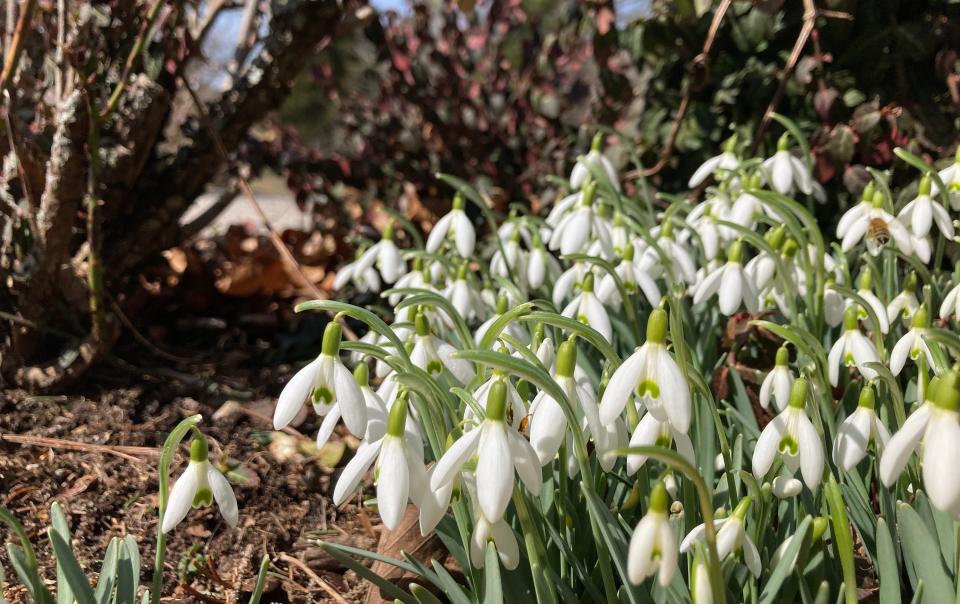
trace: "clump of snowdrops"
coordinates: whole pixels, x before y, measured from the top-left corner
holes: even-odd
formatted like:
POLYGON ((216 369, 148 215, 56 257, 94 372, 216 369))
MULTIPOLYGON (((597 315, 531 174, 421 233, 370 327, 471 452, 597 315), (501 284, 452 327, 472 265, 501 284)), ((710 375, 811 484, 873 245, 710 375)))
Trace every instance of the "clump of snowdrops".
POLYGON ((940 172, 901 149, 896 169, 914 171, 914 185, 891 192, 887 174, 875 171, 860 200, 842 215, 835 231, 821 228, 811 214, 812 204, 829 201, 811 174, 809 148, 794 123, 777 116, 786 129, 771 158, 746 157, 735 137, 690 177, 698 196, 625 194, 617 170, 602 153, 599 139, 578 161, 545 216, 517 204, 506 217, 494 216, 478 191, 454 177, 439 175, 457 190, 450 208, 425 239, 401 217, 338 275, 341 291, 379 292, 391 311, 378 314, 340 301, 312 301, 298 309, 333 311, 319 357, 296 374, 280 395, 274 420, 279 430, 310 407, 323 419, 317 444, 326 442, 339 419, 362 442, 334 486, 336 505, 355 497, 378 509, 386 529, 398 528, 408 505, 415 506, 423 535, 436 531, 464 572, 457 580, 438 562, 388 558, 328 543, 323 546, 398 601, 435 602, 429 586, 454 602, 498 601, 506 594, 548 602, 855 602, 860 587, 891 603, 912 592, 929 602, 953 601, 957 593, 960 503, 960 369, 953 365, 960 343, 952 328, 960 317, 957 277, 944 269, 955 246, 952 213, 960 208, 960 161, 940 172), (386 561, 419 577, 408 593, 365 570, 351 555, 386 561), (368 330, 359 341, 345 341, 338 323, 348 319, 368 330), (413 247, 398 249, 393 228, 404 228, 413 247))

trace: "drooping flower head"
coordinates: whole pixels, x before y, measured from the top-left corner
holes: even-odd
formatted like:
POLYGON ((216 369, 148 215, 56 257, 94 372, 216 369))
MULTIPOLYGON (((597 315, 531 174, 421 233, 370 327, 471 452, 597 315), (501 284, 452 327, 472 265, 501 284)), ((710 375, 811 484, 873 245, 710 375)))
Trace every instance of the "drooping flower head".
POLYGON ((665 587, 670 584, 676 572, 679 555, 677 540, 669 521, 668 514, 669 497, 665 486, 662 481, 658 481, 651 492, 648 512, 635 527, 629 544, 627 566, 629 581, 638 585, 653 574, 657 574, 660 585, 665 587))
POLYGON ((784 465, 792 476, 799 467, 804 481, 812 491, 820 484, 824 467, 824 456, 822 440, 807 415, 805 409, 808 390, 807 378, 800 377, 793 384, 788 406, 769 423, 765 426, 757 442, 752 459, 753 473, 759 477, 765 476, 778 456, 782 458, 784 465))
POLYGON ((191 509, 209 505, 215 500, 222 516, 229 526, 236 527, 239 519, 237 500, 229 483, 222 473, 209 462, 208 444, 206 438, 197 431, 190 447, 190 460, 187 468, 173 486, 162 518, 161 527, 163 533, 168 533, 180 523, 191 509))
POLYGON ((845 419, 838 428, 833 450, 833 458, 836 465, 845 471, 849 471, 859 463, 866 455, 870 444, 874 444, 879 457, 890 438, 889 432, 876 414, 875 393, 872 385, 868 384, 861 389, 857 409, 845 419))
POLYGON ((777 351, 774 369, 769 372, 762 382, 759 394, 759 402, 764 409, 769 409, 770 401, 774 400, 776 411, 781 411, 788 405, 792 386, 795 378, 789 367, 789 351, 786 345, 782 345, 777 351))
POLYGON ((448 238, 453 239, 455 248, 461 257, 468 258, 472 256, 476 241, 476 233, 472 223, 465 212, 465 199, 461 193, 457 193, 453 201, 451 211, 437 222, 431 230, 426 243, 426 250, 432 253, 437 251, 448 238))
MULTIPOLYGON (((752 501, 752 496, 748 495, 739 501, 737 506, 729 517, 715 520, 714 525, 717 530, 716 546, 719 558, 723 560, 732 555, 742 554, 743 560, 748 569, 755 577, 759 577, 761 570, 761 562, 758 550, 750 537, 746 534, 744 525, 747 512, 752 501)), ((705 525, 701 524, 690 531, 680 544, 680 551, 685 553, 691 550, 697 542, 702 542, 705 538, 705 525)))

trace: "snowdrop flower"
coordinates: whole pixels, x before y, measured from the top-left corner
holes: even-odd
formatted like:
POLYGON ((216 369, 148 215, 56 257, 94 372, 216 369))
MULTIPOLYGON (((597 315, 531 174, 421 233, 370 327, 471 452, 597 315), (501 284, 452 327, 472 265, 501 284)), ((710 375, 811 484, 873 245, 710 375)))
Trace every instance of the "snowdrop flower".
POLYGON ((785 345, 779 348, 776 355, 775 366, 765 377, 761 385, 759 396, 759 402, 764 409, 769 409, 771 398, 775 403, 775 409, 779 412, 783 410, 789 402, 791 391, 795 377, 789 367, 789 351, 785 345))
POLYGON ((679 552, 677 541, 669 521, 668 512, 669 499, 667 491, 662 481, 658 481, 652 490, 648 511, 635 527, 629 544, 627 564, 628 577, 631 582, 638 585, 653 574, 657 574, 660 585, 665 587, 669 585, 675 574, 678 566, 679 552))
POLYGON ((722 314, 729 316, 735 313, 742 303, 752 315, 758 311, 759 296, 754 287, 752 280, 747 276, 741 263, 742 249, 742 243, 738 240, 732 243, 728 251, 726 263, 710 272, 695 289, 693 299, 693 304, 700 304, 716 294, 718 295, 719 309, 722 314))
POLYGON ((419 434, 407 430, 407 394, 401 393, 390 409, 385 436, 375 441, 363 441, 356 454, 346 466, 337 482, 333 497, 334 504, 339 506, 353 493, 374 461, 378 510, 385 527, 391 530, 400 525, 408 501, 412 500, 417 506, 426 490, 427 483, 423 460, 423 444, 419 434))
MULTIPOLYGON (((653 233, 656 237, 657 245, 666 257, 666 267, 675 279, 681 279, 690 285, 696 281, 696 267, 690 253, 683 244, 676 240, 672 221, 668 221, 655 229, 653 233)), ((644 251, 644 262, 652 261, 656 264, 664 263, 664 259, 659 256, 655 249, 651 246, 644 251)))
POLYGON ((506 570, 513 570, 519 565, 520 557, 519 544, 513 531, 503 518, 490 522, 481 511, 477 516, 477 524, 471 536, 470 547, 470 554, 471 564, 478 569, 484 569, 486 549, 489 542, 494 544, 500 562, 506 570))
MULTIPOLYGON (((444 485, 438 490, 425 489, 419 505, 419 523, 422 536, 426 536, 433 531, 445 516, 455 489, 458 485, 456 480, 444 485)), ((436 467, 435 463, 427 470, 425 484, 429 485, 436 467)))
POLYGON ((925 236, 930 232, 932 224, 936 224, 937 228, 948 240, 952 240, 955 234, 954 227, 949 215, 940 203, 931 198, 931 180, 929 175, 923 175, 919 185, 918 196, 905 205, 898 215, 898 219, 909 225, 914 235, 921 237, 925 236))
POLYGON ((666 310, 657 307, 649 315, 646 332, 646 342, 635 350, 614 372, 603 395, 599 412, 599 420, 608 426, 619 417, 635 393, 650 414, 659 421, 668 421, 679 432, 686 434, 689 429, 691 414, 691 399, 689 387, 682 372, 667 350, 666 343, 668 320, 666 310))
POLYGON ((526 287, 522 280, 526 275, 527 257, 527 252, 521 248, 519 243, 520 237, 519 231, 515 231, 513 236, 509 240, 502 244, 503 250, 498 246, 491 260, 490 267, 491 275, 510 279, 511 271, 519 280, 518 287, 526 287))
POLYGON ((580 261, 576 261, 572 266, 561 274, 554 284, 552 296, 552 301, 555 306, 560 306, 563 301, 567 298, 572 290, 574 285, 582 280, 587 273, 595 271, 584 262, 580 261))
POLYGON ((457 278, 447 289, 444 295, 464 320, 471 321, 486 315, 487 310, 483 301, 480 297, 473 284, 468 281, 468 265, 464 262, 458 271, 457 278))
MULTIPOLYGON (((648 303, 654 307, 659 306, 661 299, 661 294, 654 280, 645 271, 638 271, 634 258, 635 253, 633 244, 628 244, 623 253, 622 260, 615 268, 615 273, 622 283, 628 295, 635 294, 638 290, 642 292, 648 303)), ((603 303, 618 309, 622 306, 623 301, 614 276, 607 273, 600 281, 597 296, 603 303)))
POLYGON ((858 307, 852 306, 844 312, 843 327, 844 331, 831 348, 828 357, 828 363, 829 377, 831 385, 837 386, 839 382, 839 371, 841 363, 848 367, 856 366, 862 376, 869 381, 877 377, 876 371, 866 366, 872 362, 881 362, 876 349, 871 341, 859 331, 858 322, 858 307))
POLYGON ((713 591, 706 565, 699 550, 698 550, 694 558, 693 567, 691 573, 690 586, 691 596, 693 604, 713 604, 713 591))
POLYGON ((599 175, 603 175, 614 190, 620 192, 620 185, 616 170, 610 161, 601 152, 603 137, 602 133, 597 133, 592 142, 590 151, 586 155, 579 158, 570 174, 569 182, 572 190, 580 190, 591 177, 595 179, 599 175))
POLYGON ((732 208, 725 184, 717 189, 711 189, 709 196, 691 210, 687 217, 688 224, 695 230, 704 255, 708 261, 715 259, 719 253, 721 244, 736 236, 735 232, 728 227, 720 226, 717 221, 732 221, 732 208))
POLYGON ((960 283, 959 283, 951 289, 945 297, 941 305, 939 313, 941 319, 948 320, 952 314, 958 322, 960 319, 960 283))
POLYGON ((237 501, 229 483, 222 473, 209 462, 207 439, 198 431, 191 443, 188 467, 176 482, 170 492, 166 508, 163 512, 161 529, 163 533, 168 533, 184 519, 191 508, 209 505, 215 500, 222 516, 229 526, 236 527, 239 519, 237 501))
POLYGON ((722 152, 718 155, 710 158, 700 165, 688 181, 688 187, 691 189, 695 188, 701 184, 717 170, 736 171, 741 164, 734 151, 736 147, 736 134, 725 142, 722 152))
POLYGON ((874 190, 871 183, 865 188, 863 200, 845 213, 838 222, 837 233, 838 238, 842 238, 841 249, 845 252, 852 250, 866 235, 867 251, 876 257, 891 238, 900 250, 906 254, 914 252, 910 234, 904 225, 883 208, 884 197, 881 191, 874 190))
MULTIPOLYGON (((422 258, 415 258, 413 265, 413 269, 399 277, 394 285, 396 289, 410 288, 434 290, 431 283, 432 279, 428 270, 426 279, 422 258)), ((391 305, 395 306, 403 299, 403 295, 395 293, 389 296, 388 300, 391 305)), ((437 266, 441 266, 438 262, 433 264, 437 266)))
POLYGON ((606 220, 594 207, 594 201, 596 190, 596 183, 591 181, 584 188, 582 196, 573 210, 568 213, 556 226, 548 243, 548 247, 553 250, 559 250, 562 255, 566 255, 583 251, 595 237, 600 241, 607 252, 612 253, 612 243, 610 239, 610 227, 606 220))
POLYGON ((594 278, 592 273, 588 273, 583 279, 580 287, 581 291, 562 311, 563 316, 577 320, 591 327, 601 334, 607 342, 612 342, 612 327, 606 310, 594 292, 594 278))
POLYGON ((336 407, 350 432, 356 436, 363 435, 367 427, 367 416, 364 398, 359 386, 351 373, 340 360, 341 328, 337 320, 327 323, 322 341, 321 354, 312 362, 296 373, 281 392, 274 413, 273 422, 275 430, 281 430, 292 422, 307 400, 311 402, 316 413, 323 417, 336 407))
POLYGON ((433 227, 429 234, 426 244, 426 250, 432 253, 437 252, 448 236, 454 239, 455 247, 460 256, 468 259, 473 253, 476 241, 476 235, 474 227, 464 210, 465 202, 463 195, 459 193, 454 198, 451 211, 439 220, 433 227))
POLYGON ((926 399, 907 419, 899 430, 889 440, 880 461, 878 474, 885 485, 890 488, 897 480, 915 450, 921 445, 921 464, 923 481, 926 493, 934 507, 949 514, 955 519, 960 518, 960 477, 954 464, 960 456, 960 375, 956 369, 952 369, 940 376, 934 377, 927 388, 926 399))
POLYGON ((492 384, 486 408, 487 415, 479 427, 463 434, 438 461, 430 481, 430 489, 437 490, 452 482, 460 473, 465 463, 476 453, 477 459, 475 472, 478 504, 484 518, 492 524, 502 519, 513 493, 515 470, 523 483, 534 496, 538 495, 542 486, 542 476, 536 452, 520 434, 506 423, 506 387, 501 380, 492 384))
MULTIPOLYGON (((939 172, 940 179, 946 187, 950 206, 955 211, 960 211, 960 147, 958 147, 955 156, 954 163, 939 172)), ((932 183, 931 195, 939 195, 939 187, 936 183, 932 183)))
POLYGON ((824 304, 824 317, 827 324, 831 327, 836 327, 842 323, 846 307, 846 299, 835 289, 835 281, 832 276, 827 279, 825 285, 823 306, 824 304))
POLYGON ((790 195, 795 188, 808 196, 813 192, 811 172, 807 165, 789 151, 789 133, 784 133, 779 140, 776 153, 771 157, 765 160, 762 165, 762 170, 766 179, 772 186, 774 190, 783 195, 790 195))
MULTIPOLYGON (((694 451, 692 442, 688 435, 679 431, 671 425, 669 421, 659 421, 651 413, 647 413, 640 420, 629 442, 629 447, 650 446, 659 446, 668 448, 675 442, 678 453, 692 465, 696 467, 694 451)), ((633 475, 644 465, 648 456, 628 453, 626 462, 628 474, 633 475)))
POLYGON ((864 321, 868 328, 872 330, 878 328, 883 335, 889 332, 889 323, 886 307, 872 291, 872 272, 869 267, 865 267, 859 281, 859 288, 856 293, 867 302, 873 312, 876 316, 879 326, 875 326, 872 318, 869 313, 853 300, 848 300, 847 306, 856 306, 859 310, 859 318, 864 321))
MULTIPOLYGON (((748 262, 743 269, 751 280, 757 291, 762 291, 772 282, 776 274, 777 263, 775 257, 762 250, 748 262)), ((781 249, 787 236, 785 229, 782 225, 766 231, 763 239, 775 250, 781 249)))
MULTIPOLYGON (((522 420, 527 416, 527 410, 520 394, 515 385, 500 371, 494 371, 491 377, 478 387, 472 394, 477 403, 485 414, 493 384, 504 382, 507 391, 508 419, 511 426, 515 429, 520 430, 522 420)), ((482 422, 483 416, 478 417, 472 406, 467 406, 464 415, 465 431, 482 422)))
POLYGON ((374 266, 378 269, 384 283, 391 284, 395 283, 400 277, 406 273, 406 264, 393 240, 394 227, 391 223, 383 230, 381 240, 376 243, 365 251, 356 262, 355 272, 362 275, 370 268, 374 266))
POLYGON ((801 377, 794 382, 788 406, 764 427, 757 442, 752 459, 753 474, 762 478, 770 469, 778 455, 782 456, 784 464, 792 475, 799 468, 805 484, 812 490, 818 486, 822 477, 824 466, 824 455, 822 442, 819 435, 806 414, 805 409, 808 387, 806 379, 801 377))
MULTIPOLYGON (((369 369, 366 363, 362 362, 356 366, 353 375, 360 388, 367 414, 367 423, 366 430, 363 436, 364 440, 371 441, 379 439, 384 435, 386 428, 387 410, 384 402, 377 393, 372 390, 369 385, 369 369)), ((316 440, 316 445, 319 449, 327 443, 341 417, 340 403, 336 402, 325 417, 319 429, 316 440)))
MULTIPOLYGON (((501 294, 497 299, 495 314, 488 319, 478 327, 475 333, 475 342, 479 346, 489 330, 493 323, 509 310, 509 300, 505 294, 501 294)), ((529 335, 516 321, 511 321, 504 327, 503 331, 524 344, 528 344, 530 340, 529 335)))
POLYGON ((562 272, 561 266, 557 260, 543 245, 539 234, 535 233, 534 237, 534 241, 528 256, 526 267, 526 277, 527 285, 533 290, 540 288, 545 282, 547 277, 553 278, 562 272))
POLYGON ((414 346, 410 354, 410 358, 414 365, 426 371, 432 376, 441 374, 446 368, 459 383, 466 383, 473 378, 474 372, 471 362, 452 357, 457 351, 453 346, 431 333, 427 317, 420 309, 416 314, 414 321, 416 334, 414 346))
POLYGON ((374 268, 371 263, 359 264, 364 254, 360 254, 355 261, 342 266, 337 272, 336 276, 333 283, 333 287, 336 291, 342 289, 347 283, 352 282, 359 292, 363 293, 370 292, 378 292, 381 287, 381 283, 380 276, 374 268))
MULTIPOLYGON (((748 495, 742 499, 729 517, 713 521, 718 532, 716 541, 718 557, 723 560, 732 555, 742 554, 744 562, 749 570, 755 577, 759 577, 761 570, 761 562, 758 550, 744 529, 745 518, 753 497, 748 495)), ((689 552, 696 542, 702 542, 705 538, 705 525, 701 524, 690 531, 680 544, 680 552, 689 552)))
POLYGON ((907 276, 904 283, 903 290, 896 296, 891 301, 887 306, 887 318, 890 324, 894 323, 898 316, 902 318, 905 324, 909 324, 914 313, 919 309, 920 305, 916 295, 917 278, 915 273, 911 272, 907 276))
POLYGON ((874 443, 879 457, 891 436, 875 412, 875 395, 873 386, 866 384, 861 391, 857 408, 839 425, 833 448, 833 460, 837 466, 848 472, 858 464, 866 455, 869 445, 874 443))
POLYGON ((912 319, 910 330, 896 343, 891 352, 890 363, 890 370, 895 376, 900 374, 908 358, 916 363, 922 358, 926 361, 926 368, 934 368, 935 364, 932 354, 926 342, 928 331, 926 308, 921 306, 912 319))

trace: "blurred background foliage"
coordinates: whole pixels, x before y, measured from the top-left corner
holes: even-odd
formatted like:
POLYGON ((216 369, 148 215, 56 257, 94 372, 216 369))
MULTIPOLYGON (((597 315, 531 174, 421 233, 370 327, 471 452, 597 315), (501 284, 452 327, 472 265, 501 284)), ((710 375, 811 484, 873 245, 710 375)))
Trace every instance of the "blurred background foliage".
MULTIPOLYGON (((946 0, 818 0, 813 29, 790 71, 788 59, 801 31, 807 3, 796 0, 733 1, 725 12, 708 56, 701 54, 720 2, 703 1, 523 0, 432 0, 381 13, 364 27, 335 40, 305 71, 277 120, 258 139, 271 149, 272 167, 282 174, 301 202, 336 203, 348 194, 392 202, 414 192, 435 209, 450 193, 433 175, 440 170, 474 181, 497 202, 535 199, 546 190, 548 175, 565 173, 601 124, 610 127, 607 151, 624 170, 655 166, 665 151, 682 97, 689 94, 689 107, 679 125, 673 152, 649 183, 665 191, 684 190, 686 177, 737 128, 745 152, 783 80, 777 111, 794 118, 809 135, 818 177, 831 194, 829 207, 857 193, 867 177, 864 167, 890 168, 898 144, 935 160, 952 154, 957 139, 960 71, 960 3, 946 0)), ((771 154, 782 129, 774 122, 755 148, 758 153, 771 154)))

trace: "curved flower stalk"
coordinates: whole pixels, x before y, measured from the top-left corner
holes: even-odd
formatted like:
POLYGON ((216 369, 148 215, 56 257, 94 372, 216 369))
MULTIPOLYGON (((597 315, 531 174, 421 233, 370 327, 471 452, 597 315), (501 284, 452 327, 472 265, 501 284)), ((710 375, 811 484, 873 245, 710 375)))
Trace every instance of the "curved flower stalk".
MULTIPOLYGON (((638 270, 633 243, 624 248, 621 262, 614 268, 628 295, 641 291, 648 302, 653 307, 659 306, 662 296, 657 284, 647 271, 653 269, 654 265, 650 262, 646 263, 643 270, 638 270)), ((597 297, 606 305, 618 309, 622 306, 623 302, 620 292, 613 275, 607 274, 601 280, 597 292, 597 297)))
POLYGON ((758 397, 761 407, 768 410, 772 399, 775 404, 775 409, 779 412, 784 410, 789 402, 792 388, 795 378, 789 367, 789 351, 785 345, 778 349, 776 356, 774 369, 767 374, 762 382, 758 397))
POLYGON ((906 204, 898 215, 898 219, 905 224, 909 225, 914 236, 923 237, 929 235, 932 225, 936 225, 941 234, 949 240, 953 239, 955 235, 954 227, 949 215, 942 205, 931 197, 931 181, 930 176, 925 174, 920 181, 917 197, 906 204))
POLYGON ((455 249, 462 258, 470 258, 473 253, 476 241, 476 233, 472 223, 465 213, 465 198, 458 192, 453 201, 451 211, 439 220, 430 231, 426 244, 426 250, 432 253, 438 251, 445 241, 449 238, 453 239, 455 249))
POLYGON ((920 303, 916 295, 917 280, 916 273, 912 272, 907 275, 904 284, 903 289, 899 294, 893 298, 887 306, 887 318, 891 326, 899 316, 907 326, 909 325, 913 315, 920 308, 920 303))
POLYGON ((363 253, 356 262, 354 270, 357 274, 364 274, 372 267, 376 267, 383 282, 387 284, 394 284, 406 271, 406 262, 402 257, 399 250, 393 240, 394 228, 392 224, 388 224, 382 232, 381 240, 374 244, 363 253))
POLYGON ((580 293, 569 302, 562 312, 563 316, 577 320, 593 328, 605 338, 608 342, 612 342, 612 326, 606 310, 594 292, 594 277, 592 273, 587 273, 580 284, 580 293))
POLYGON ((866 236, 867 251, 874 256, 878 255, 889 240, 893 240, 898 248, 905 254, 911 254, 913 250, 910 234, 905 226, 883 208, 883 193, 874 189, 871 182, 865 189, 862 201, 846 212, 839 220, 837 230, 837 237, 842 238, 841 249, 845 252, 851 251, 866 236))
POLYGON ((306 402, 310 402, 318 415, 324 416, 336 407, 349 431, 356 436, 363 435, 367 427, 367 415, 364 397, 353 375, 344 365, 338 356, 342 337, 340 325, 335 320, 328 323, 324 332, 321 354, 312 362, 296 373, 283 389, 278 400, 273 419, 274 429, 279 430, 289 425, 300 412, 306 402))
MULTIPOLYGON (((366 409, 367 419, 366 429, 363 438, 368 441, 376 440, 383 436, 386 430, 387 409, 384 402, 377 393, 372 390, 369 384, 369 369, 366 363, 361 362, 356 367, 353 374, 361 392, 366 409)), ((316 444, 318 448, 323 447, 328 441, 341 417, 340 403, 336 402, 323 419, 316 438, 316 444)))
POLYGON ((774 190, 783 195, 789 196, 796 189, 807 195, 813 194, 813 179, 810 170, 805 163, 795 156, 789 150, 789 133, 784 133, 779 140, 776 153, 771 157, 765 160, 762 165, 762 172, 766 180, 774 190))
POLYGON ((414 319, 416 333, 414 346, 410 354, 410 359, 413 364, 432 375, 437 375, 442 373, 444 369, 448 370, 452 376, 462 384, 466 383, 475 375, 472 365, 467 361, 452 357, 456 350, 451 344, 432 334, 427 319, 422 310, 418 310, 414 319))
POLYGON ((891 487, 897 480, 916 449, 921 445, 921 463, 924 488, 931 502, 936 508, 949 514, 955 519, 960 519, 960 478, 954 465, 960 456, 960 382, 960 372, 955 367, 942 375, 932 378, 926 392, 926 400, 907 419, 901 428, 889 440, 880 460, 879 477, 887 487, 891 487))
POLYGON ((908 359, 917 362, 922 356, 925 360, 927 368, 934 368, 936 365, 927 342, 928 337, 928 327, 927 314, 925 309, 922 305, 912 319, 910 330, 898 341, 891 351, 890 364, 890 369, 894 376, 899 375, 908 359))
POLYGON ((190 458, 187 468, 173 486, 163 516, 161 524, 162 533, 169 533, 185 518, 190 509, 209 505, 215 500, 222 516, 229 526, 236 527, 239 520, 238 504, 230 484, 220 471, 209 462, 208 445, 206 438, 196 430, 190 446, 190 458))
POLYGON ((344 469, 335 487, 333 497, 334 505, 340 506, 355 490, 371 465, 375 465, 377 501, 378 510, 385 527, 391 530, 400 525, 407 502, 412 501, 418 507, 427 486, 426 472, 423 463, 423 444, 419 435, 407 429, 407 395, 402 392, 390 410, 385 434, 379 440, 362 442, 355 455, 344 469))
POLYGON ((872 385, 866 384, 861 391, 857 408, 839 425, 834 443, 832 456, 835 464, 843 470, 848 472, 858 464, 866 456, 869 446, 873 443, 879 457, 890 438, 889 432, 876 414, 874 389, 872 385))
POLYGON ((733 242, 728 250, 726 263, 708 273, 700 284, 694 289, 693 304, 700 304, 716 294, 718 298, 720 312, 728 316, 733 314, 740 308, 741 302, 752 315, 758 311, 759 296, 751 280, 744 271, 741 261, 743 243, 738 240, 733 242))
POLYGON ((661 422, 668 421, 677 431, 686 434, 689 429, 692 411, 689 386, 682 372, 666 348, 666 340, 668 329, 668 320, 666 311, 660 307, 652 311, 648 319, 645 343, 634 351, 616 370, 611 378, 603 395, 599 411, 599 420, 607 426, 619 418, 628 403, 635 394, 650 414, 661 422))
POLYGON ((824 456, 822 440, 807 415, 805 410, 808 387, 806 378, 801 377, 794 382, 788 406, 775 417, 763 430, 756 444, 752 461, 754 476, 765 477, 779 454, 791 476, 799 469, 804 481, 810 490, 816 489, 822 478, 824 467, 824 456))
POLYGON ((660 585, 665 587, 670 584, 677 570, 679 555, 677 540, 668 518, 668 510, 669 498, 667 490, 662 481, 658 481, 654 486, 650 498, 650 502, 647 514, 641 519, 633 531, 628 550, 627 567, 629 580, 635 584, 639 584, 652 575, 657 574, 660 585))
MULTIPOLYGON (((723 560, 732 555, 742 555, 743 560, 748 569, 755 577, 759 577, 762 569, 759 553, 751 538, 746 534, 744 525, 747 512, 752 501, 752 496, 747 496, 742 499, 729 517, 714 521, 714 527, 718 529, 717 538, 717 547, 719 558, 723 560)), ((690 531, 680 544, 680 552, 687 553, 694 547, 695 543, 704 540, 705 527, 702 523, 690 531)))
POLYGON ((502 519, 513 493, 515 471, 530 492, 536 497, 542 486, 542 477, 536 453, 527 441, 513 428, 506 423, 506 387, 501 379, 492 385, 486 407, 487 415, 478 428, 464 433, 444 454, 437 463, 432 474, 429 487, 433 490, 438 490, 453 482, 463 470, 463 467, 474 454, 477 458, 475 475, 479 508, 488 522, 495 523, 502 519))
POLYGON ((873 362, 880 362, 879 354, 870 339, 860 332, 858 323, 859 313, 859 307, 851 306, 844 311, 843 326, 843 332, 833 345, 828 356, 828 363, 829 379, 832 386, 837 386, 839 382, 839 370, 842 363, 847 367, 856 367, 862 376, 868 380, 875 379, 877 375, 876 371, 866 365, 873 362))
POLYGON ((729 172, 735 172, 740 166, 740 161, 735 152, 737 141, 735 134, 725 142, 721 153, 710 158, 700 165, 688 181, 688 187, 692 189, 697 187, 704 182, 718 170, 729 172))

